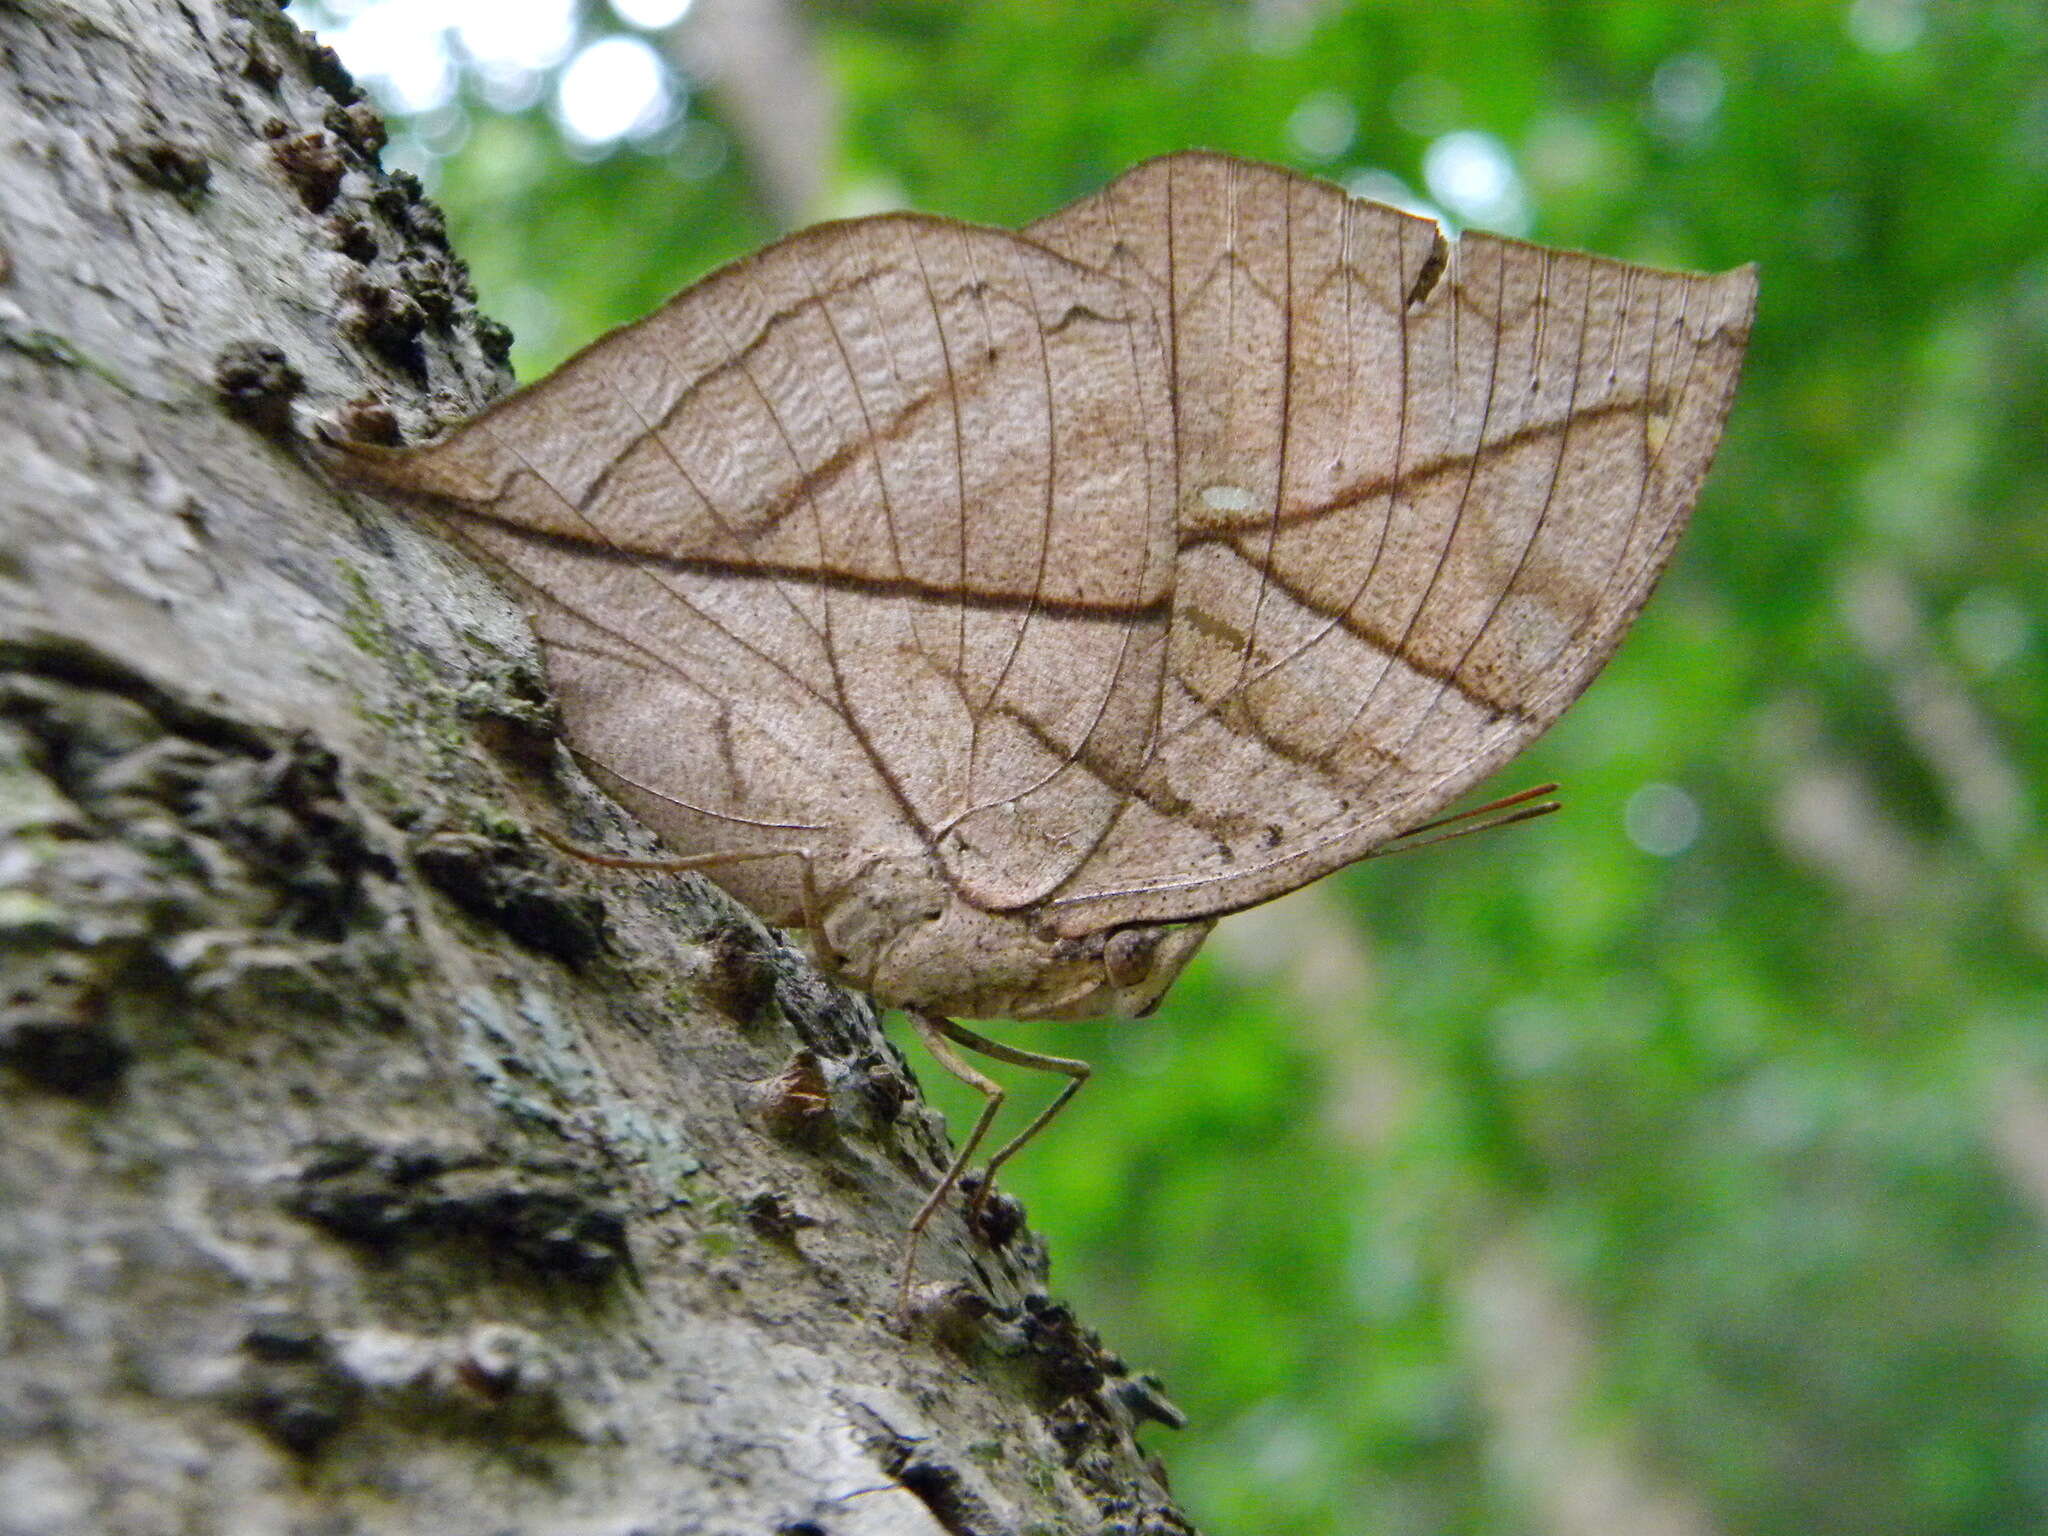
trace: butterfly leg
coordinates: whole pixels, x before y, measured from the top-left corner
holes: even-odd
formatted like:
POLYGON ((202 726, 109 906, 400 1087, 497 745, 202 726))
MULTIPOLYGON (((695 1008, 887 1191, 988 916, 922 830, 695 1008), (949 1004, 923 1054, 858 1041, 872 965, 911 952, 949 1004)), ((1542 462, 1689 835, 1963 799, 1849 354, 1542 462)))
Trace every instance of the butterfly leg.
POLYGON ((995 1171, 1041 1131, 1073 1097, 1092 1073, 1086 1062, 1027 1051, 994 1041, 939 1015, 913 1010, 908 1014, 921 1039, 944 1068, 985 1096, 983 1108, 959 1153, 910 1225, 899 1292, 899 1315, 906 1315, 917 1250, 922 1233, 959 1183, 1006 1098, 1006 1090, 969 1064, 953 1047, 953 1043, 1008 1064, 1063 1074, 1071 1079, 1055 1099, 1022 1130, 991 1157, 969 1209, 970 1224, 978 1216, 994 1184, 995 1171))
POLYGON ((939 1025, 952 1040, 982 1054, 1011 1065, 1060 1074, 1070 1079, 1057 1096, 1012 1139, 991 1156, 969 1210, 970 1223, 977 1217, 993 1189, 997 1169, 1037 1136, 1077 1093, 1093 1073, 1090 1065, 1084 1061, 1028 1051, 986 1038, 950 1020, 938 1020, 939 1025))
POLYGON ((908 1230, 898 1294, 898 1317, 907 1318, 917 1250, 924 1230, 955 1188, 1006 1098, 1005 1089, 961 1058, 948 1042, 948 1035, 967 1034, 970 1041, 979 1039, 940 1016, 913 1009, 907 1013, 915 1029, 936 1060, 956 1077, 985 1096, 983 1108, 959 1153, 913 1219, 908 1230))

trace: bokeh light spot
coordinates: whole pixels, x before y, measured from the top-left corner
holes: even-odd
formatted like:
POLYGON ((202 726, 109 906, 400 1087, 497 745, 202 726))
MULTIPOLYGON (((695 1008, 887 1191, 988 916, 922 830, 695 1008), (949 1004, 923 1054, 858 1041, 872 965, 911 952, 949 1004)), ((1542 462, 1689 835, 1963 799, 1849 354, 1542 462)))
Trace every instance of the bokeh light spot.
POLYGON ((578 53, 564 70, 557 89, 556 110, 565 132, 585 145, 601 145, 659 126, 669 115, 671 96, 662 62, 647 43, 637 38, 614 36, 597 41, 578 53))
POLYGON ((610 0, 611 10, 626 24, 650 31, 659 31, 676 24, 690 11, 693 0, 610 0))
POLYGON ((1688 52, 1669 58, 1654 72, 1648 93, 1651 125, 1673 138, 1692 138, 1704 131, 1725 97, 1725 81, 1718 62, 1704 53, 1688 52))
POLYGON ((1910 48, 1921 39, 1926 19, 1922 5, 1913 0, 1855 0, 1847 12, 1847 29, 1852 40, 1869 52, 1880 54, 1895 54, 1910 48))
POLYGON ((1685 789, 1667 783, 1651 783, 1642 786, 1631 796, 1624 810, 1624 829, 1631 842, 1644 852, 1660 857, 1670 857, 1682 852, 1694 843, 1702 830, 1703 818, 1697 802, 1685 789))
POLYGON ((1996 673, 2018 658, 2028 643, 2030 626, 2026 611, 2010 593, 1994 587, 1978 587, 1965 595, 1951 615, 1950 626, 1955 648, 1967 665, 1982 676, 1996 673))
POLYGON ((1475 130, 1462 130, 1441 136, 1431 143, 1423 158, 1424 179, 1432 196, 1461 220, 1511 232, 1520 232, 1527 224, 1527 203, 1522 184, 1505 145, 1493 135, 1475 130))
POLYGON ((1351 147, 1356 135, 1357 115, 1353 104, 1338 92, 1326 90, 1312 93, 1299 104, 1289 118, 1287 128, 1289 139, 1300 153, 1314 160, 1325 161, 1335 159, 1351 147))

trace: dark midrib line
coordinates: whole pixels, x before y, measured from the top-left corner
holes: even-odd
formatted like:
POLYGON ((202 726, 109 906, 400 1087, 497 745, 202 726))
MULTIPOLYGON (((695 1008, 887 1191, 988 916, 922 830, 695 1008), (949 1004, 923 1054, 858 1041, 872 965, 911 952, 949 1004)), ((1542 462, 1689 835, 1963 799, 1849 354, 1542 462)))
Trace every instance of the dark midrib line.
MULTIPOLYGON (((1055 619, 1139 623, 1173 617, 1173 596, 1169 592, 1143 603, 1095 603, 1024 592, 957 590, 930 583, 760 562, 742 563, 703 556, 675 556, 586 541, 567 534, 539 529, 459 503, 454 510, 467 517, 490 524, 522 540, 584 558, 631 564, 667 572, 723 579, 783 582, 864 596, 907 598, 942 604, 957 603, 986 612, 1031 612, 1055 619)), ((1440 667, 1394 649, 1389 635, 1348 613, 1332 610, 1271 566, 1261 574, 1278 591, 1305 610, 1331 622, 1423 676, 1447 684, 1484 707, 1510 717, 1523 713, 1515 703, 1481 695, 1440 667)), ((1252 559, 1234 543, 1231 550, 1240 558, 1252 559)))
POLYGON ((459 515, 488 524, 525 541, 577 557, 644 566, 663 571, 725 579, 785 582, 858 595, 908 598, 945 604, 958 603, 986 611, 1032 611, 1057 618, 1111 621, 1161 620, 1171 613, 1170 593, 1141 603, 1117 603, 1051 598, 1031 593, 955 588, 908 578, 881 577, 761 561, 741 562, 706 556, 681 556, 635 549, 610 542, 598 543, 557 531, 540 529, 471 505, 456 503, 451 509, 459 515))
MULTIPOLYGON (((1170 618, 1175 613, 1170 592, 1143 603, 1093 603, 1032 593, 953 589, 929 583, 759 562, 744 564, 701 556, 673 556, 584 541, 566 534, 538 529, 470 507, 459 507, 463 515, 486 522, 521 539, 583 557, 721 579, 785 582, 866 596, 908 598, 942 604, 958 603, 987 612, 1030 612, 1055 619, 1139 623, 1170 618)), ((1394 649, 1389 636, 1350 614, 1332 611, 1273 567, 1261 573, 1275 589, 1307 611, 1331 622, 1423 676, 1449 686, 1483 707, 1511 717, 1523 713, 1516 704, 1477 693, 1446 670, 1394 649)), ((1233 554, 1249 559, 1242 549, 1233 546, 1233 554)))
POLYGON ((1619 399, 1591 407, 1572 418, 1534 422, 1472 450, 1448 454, 1408 469, 1359 480, 1325 501, 1283 510, 1274 522, 1242 526, 1216 526, 1194 529, 1181 534, 1180 549, 1211 543, 1234 544, 1246 533, 1264 533, 1269 526, 1285 529, 1308 525, 1352 509, 1365 500, 1410 489, 1439 476, 1466 471, 1478 460, 1556 434, 1624 414, 1638 414, 1646 405, 1657 410, 1669 404, 1669 398, 1619 399))

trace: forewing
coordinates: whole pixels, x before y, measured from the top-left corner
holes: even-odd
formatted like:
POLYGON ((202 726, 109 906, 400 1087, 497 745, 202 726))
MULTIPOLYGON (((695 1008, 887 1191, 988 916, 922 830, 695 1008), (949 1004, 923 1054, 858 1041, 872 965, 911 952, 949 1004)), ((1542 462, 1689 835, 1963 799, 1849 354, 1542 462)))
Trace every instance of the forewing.
MULTIPOLYGON (((681 853, 773 847, 831 856, 932 850, 963 895, 991 908, 1027 905, 1066 880, 1115 822, 1122 796, 1109 785, 1149 759, 1158 726, 1174 543, 1162 325, 1149 300, 1012 234, 910 216, 889 216, 809 230, 709 278, 427 449, 361 459, 356 472, 434 505, 526 595, 577 753, 681 853)), ((805 921, 799 866, 774 859, 721 867, 714 876, 775 921, 805 921)))
POLYGON ((1116 828, 1050 902, 1064 932, 1214 914, 1268 899, 1349 862, 1433 814, 1528 743, 1572 701, 1610 654, 1667 563, 1719 438, 1747 338, 1756 285, 1749 269, 1712 278, 1657 271, 1476 233, 1447 246, 1433 224, 1276 169, 1204 154, 1154 161, 1025 233, 1152 296, 1169 315, 1178 556, 1162 727, 1116 828))

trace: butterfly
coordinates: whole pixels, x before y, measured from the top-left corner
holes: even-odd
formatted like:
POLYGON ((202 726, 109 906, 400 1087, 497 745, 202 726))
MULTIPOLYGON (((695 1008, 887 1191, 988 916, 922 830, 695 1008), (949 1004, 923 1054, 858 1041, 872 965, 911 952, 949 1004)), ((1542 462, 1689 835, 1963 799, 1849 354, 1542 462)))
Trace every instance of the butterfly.
MULTIPOLYGON (((983 1116, 912 1226, 911 1247, 967 1167, 1004 1097, 952 1047, 1067 1074, 1064 1091, 990 1162, 989 1175, 1072 1097, 1087 1066, 990 1041, 958 1019, 1135 1016, 1153 1007, 1217 920, 1441 826, 1443 809, 1544 731, 1602 667, 1665 569, 1719 441, 1755 311, 1755 272, 1671 273, 1475 232, 1449 241, 1436 223, 1267 165, 1191 152, 1152 161, 1017 233, 906 213, 821 224, 726 267, 424 448, 343 447, 344 476, 429 509, 512 583, 532 619, 578 761, 676 853, 772 922, 806 928, 823 968, 909 1016, 942 1062, 985 1093, 983 1116)), ((1497 823, 1541 812, 1522 795, 1496 802, 1497 823)))

